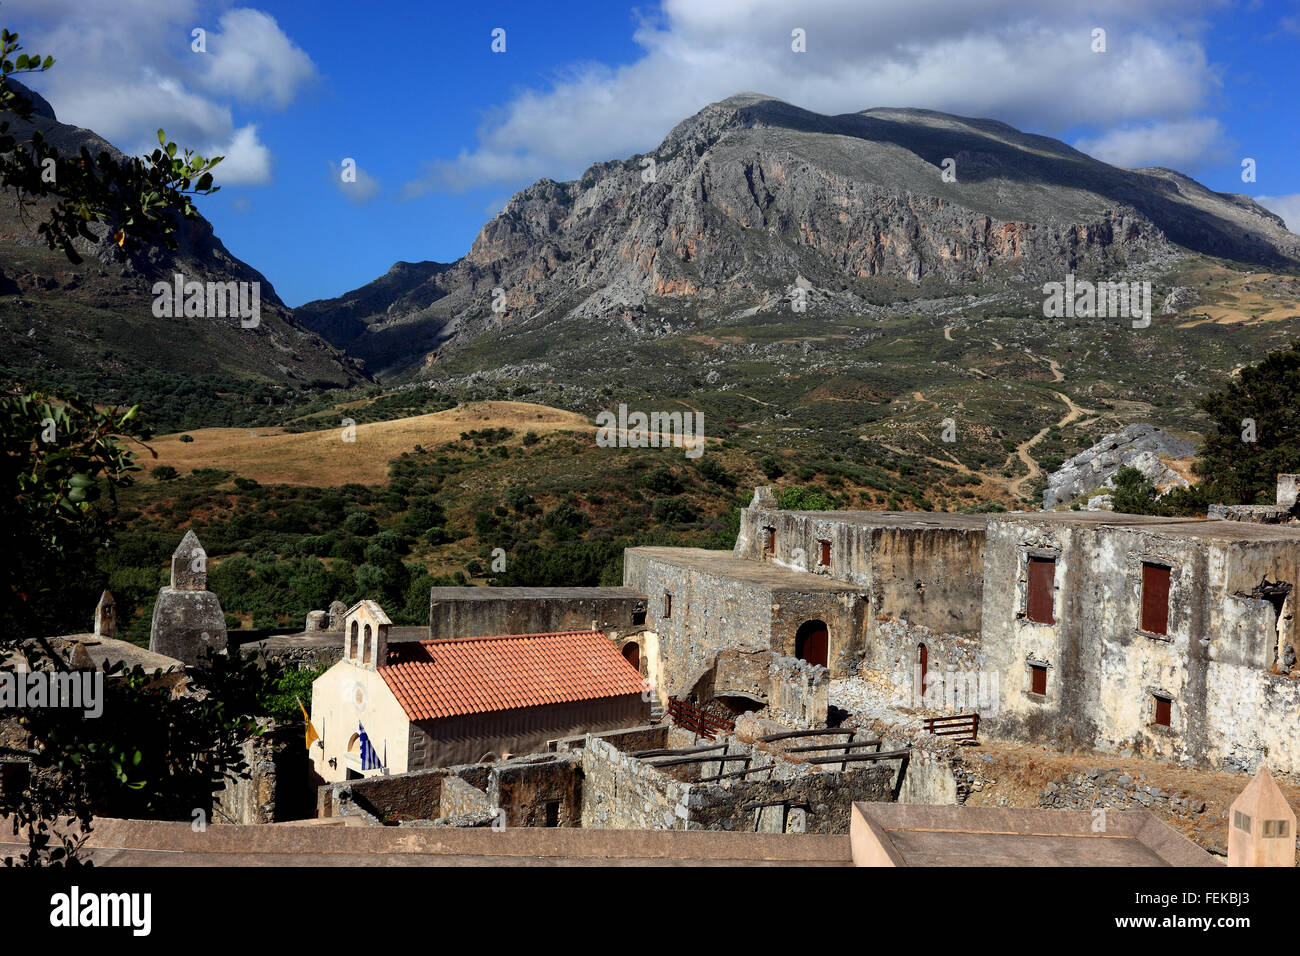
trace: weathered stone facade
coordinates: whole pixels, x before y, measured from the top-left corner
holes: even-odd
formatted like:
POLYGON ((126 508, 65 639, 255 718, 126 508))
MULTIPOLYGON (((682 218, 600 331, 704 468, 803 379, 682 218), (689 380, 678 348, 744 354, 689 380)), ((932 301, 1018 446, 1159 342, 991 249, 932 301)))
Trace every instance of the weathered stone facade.
POLYGON ((1060 514, 998 516, 989 520, 984 615, 979 667, 999 674, 1002 692, 998 714, 985 725, 989 732, 1006 737, 1136 754, 1239 772, 1251 770, 1263 760, 1288 772, 1300 772, 1300 739, 1293 733, 1300 702, 1292 590, 1300 575, 1300 533, 1284 527, 1118 515, 1060 514), (1142 629, 1144 565, 1168 569, 1168 623, 1163 634, 1142 629), (1053 561, 1051 624, 1034 621, 1026 614, 1029 560, 1053 561), (1032 692, 1033 668, 1046 668, 1045 693, 1032 692))
POLYGON ((556 632, 570 630, 600 630, 609 635, 624 635, 645 625, 646 596, 630 588, 436 587, 431 589, 429 625, 432 639, 556 632))

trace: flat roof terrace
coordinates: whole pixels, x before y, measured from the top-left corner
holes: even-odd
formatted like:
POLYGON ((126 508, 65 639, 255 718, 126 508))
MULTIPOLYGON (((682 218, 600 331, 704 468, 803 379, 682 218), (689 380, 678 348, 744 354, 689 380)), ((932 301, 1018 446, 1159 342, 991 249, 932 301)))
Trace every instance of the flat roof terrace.
POLYGON ((633 588, 620 586, 600 587, 486 587, 464 586, 460 587, 432 587, 431 592, 433 600, 462 601, 509 601, 542 599, 561 600, 617 600, 644 601, 646 596, 633 588))
POLYGON ((989 522, 1023 523, 1094 528, 1131 529, 1154 533, 1232 541, 1287 541, 1300 543, 1300 525, 1266 524, 1216 519, 1150 516, 1108 512, 1009 512, 985 516, 989 522))
POLYGON ((791 569, 768 562, 762 562, 735 556, 732 551, 655 546, 627 548, 626 555, 647 558, 662 564, 772 589, 787 589, 807 592, 818 591, 860 594, 862 587, 824 576, 791 569))
POLYGON ((780 509, 760 509, 846 524, 868 527, 917 529, 939 529, 984 531, 988 516, 983 514, 963 514, 940 512, 908 512, 861 510, 827 511, 788 511, 780 509))
POLYGON ((1093 811, 958 806, 933 806, 884 803, 854 803, 850 832, 854 861, 862 866, 1221 866, 1221 862, 1145 810, 1106 810, 1103 829, 1098 829, 1093 811))

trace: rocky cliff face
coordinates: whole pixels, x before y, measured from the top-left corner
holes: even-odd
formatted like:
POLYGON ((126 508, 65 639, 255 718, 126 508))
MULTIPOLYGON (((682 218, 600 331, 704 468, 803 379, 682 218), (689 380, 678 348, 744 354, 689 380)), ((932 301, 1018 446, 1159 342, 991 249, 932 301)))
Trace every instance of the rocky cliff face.
POLYGON ((297 311, 303 323, 390 373, 411 369, 436 349, 462 345, 485 330, 524 320, 539 327, 570 317, 605 317, 634 329, 650 328, 664 315, 777 303, 798 283, 843 308, 1013 281, 1059 280, 1066 272, 1106 272, 1177 255, 1180 248, 1267 264, 1300 263, 1300 238, 1287 232, 1280 219, 1245 197, 1216 194, 1174 171, 1116 169, 1048 138, 1024 134, 1002 123, 917 110, 878 109, 830 118, 752 93, 711 105, 675 128, 651 155, 593 165, 577 183, 538 182, 518 193, 480 233, 466 257, 446 268, 430 262, 407 268, 382 288, 307 304, 297 311), (942 175, 948 159, 956 181, 942 175))
MULTIPOLYGON (((179 372, 217 372, 235 378, 250 378, 290 386, 344 387, 367 378, 359 363, 296 321, 265 276, 229 252, 203 216, 184 221, 176 235, 177 250, 148 247, 120 262, 106 227, 97 228, 98 242, 77 245, 84 262, 75 266, 36 235, 30 213, 24 222, 12 191, 0 191, 0 329, 7 356, 0 363, 24 370, 97 369, 129 372, 138 367, 179 372), (158 318, 153 315, 153 284, 158 281, 172 282, 178 272, 188 281, 258 283, 260 287, 260 320, 256 328, 242 328, 238 319, 189 317, 158 318)), ((48 102, 12 79, 7 82, 34 103, 31 125, 2 112, 20 141, 35 128, 63 155, 75 155, 84 145, 93 155, 105 151, 120 159, 123 154, 92 131, 60 123, 48 102)))

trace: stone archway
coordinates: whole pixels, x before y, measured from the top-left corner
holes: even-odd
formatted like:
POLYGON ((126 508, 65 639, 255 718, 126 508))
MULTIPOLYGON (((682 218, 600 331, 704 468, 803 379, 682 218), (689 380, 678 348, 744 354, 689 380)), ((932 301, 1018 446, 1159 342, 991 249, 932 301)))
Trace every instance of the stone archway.
POLYGON ((829 667, 829 649, 828 628, 824 621, 814 619, 804 622, 797 630, 795 642, 795 656, 811 664, 829 667))
POLYGON ((623 645, 621 649, 622 655, 637 672, 641 674, 641 649, 639 644, 635 641, 630 640, 623 645))

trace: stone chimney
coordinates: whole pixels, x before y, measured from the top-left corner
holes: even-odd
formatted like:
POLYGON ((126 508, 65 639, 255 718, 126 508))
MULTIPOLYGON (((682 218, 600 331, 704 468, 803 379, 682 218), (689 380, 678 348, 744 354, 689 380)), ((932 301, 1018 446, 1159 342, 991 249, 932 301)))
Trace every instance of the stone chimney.
POLYGON ((93 626, 93 635, 102 638, 115 638, 116 628, 116 620, 115 601, 110 591, 104 590, 95 611, 93 626))
POLYGON ((1240 867, 1294 867, 1296 851, 1295 815, 1267 767, 1261 766, 1254 778, 1232 804, 1229 813, 1228 865, 1240 867))
POLYGON ((206 554, 194 532, 188 530, 172 557, 171 584, 160 589, 155 605, 151 628, 150 650, 179 660, 188 665, 198 664, 207 648, 223 653, 227 646, 227 635, 223 612, 216 595, 206 589, 206 554))
POLYGON ((1276 506, 1290 510, 1296 503, 1297 499, 1300 495, 1300 475, 1294 474, 1279 474, 1277 478, 1276 499, 1276 506))

